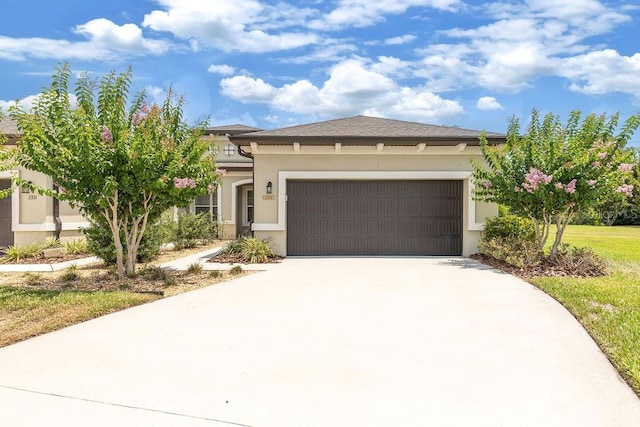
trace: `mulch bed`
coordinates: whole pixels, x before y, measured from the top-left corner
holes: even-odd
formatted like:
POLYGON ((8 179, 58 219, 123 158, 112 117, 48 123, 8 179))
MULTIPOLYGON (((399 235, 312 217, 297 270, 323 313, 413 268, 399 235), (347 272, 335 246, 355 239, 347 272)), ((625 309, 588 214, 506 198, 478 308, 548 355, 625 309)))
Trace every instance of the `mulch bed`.
POLYGON ((18 261, 0 261, 1 264, 51 264, 69 261, 85 258, 94 256, 90 254, 77 254, 75 255, 65 255, 61 257, 51 257, 47 258, 43 256, 35 257, 29 257, 23 258, 18 261))
MULTIPOLYGON (((243 258, 241 254, 237 253, 231 254, 221 252, 211 258, 206 262, 217 263, 242 264, 246 263, 243 258)), ((267 263, 279 263, 284 257, 278 256, 270 256, 267 263)))
POLYGON ((540 265, 531 267, 521 268, 513 266, 503 261, 481 253, 477 253, 470 256, 473 259, 492 267, 526 280, 537 277, 569 277, 576 278, 593 277, 593 274, 581 274, 575 271, 571 271, 556 265, 552 263, 548 260, 544 260, 540 265))

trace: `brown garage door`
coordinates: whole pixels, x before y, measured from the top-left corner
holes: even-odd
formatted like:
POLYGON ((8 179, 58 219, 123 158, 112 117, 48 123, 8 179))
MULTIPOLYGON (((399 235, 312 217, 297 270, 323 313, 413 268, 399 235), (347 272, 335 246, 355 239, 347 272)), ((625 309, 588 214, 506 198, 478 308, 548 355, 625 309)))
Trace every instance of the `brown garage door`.
POLYGON ((462 255, 462 194, 463 184, 461 180, 429 181, 287 181, 287 255, 462 255))
MULTIPOLYGON (((12 230, 12 209, 11 196, 9 196, 0 199, 0 247, 11 246, 14 242, 14 238, 12 230)), ((0 190, 9 189, 11 184, 10 180, 0 180, 0 190)))

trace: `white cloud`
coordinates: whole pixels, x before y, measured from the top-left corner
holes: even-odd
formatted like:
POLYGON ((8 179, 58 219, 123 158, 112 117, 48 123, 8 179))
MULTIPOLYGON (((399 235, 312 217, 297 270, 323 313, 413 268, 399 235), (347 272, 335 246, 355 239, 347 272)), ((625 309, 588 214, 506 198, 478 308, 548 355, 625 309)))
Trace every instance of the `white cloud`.
POLYGON ((224 64, 214 64, 209 67, 208 70, 209 73, 224 75, 231 75, 235 72, 235 68, 231 66, 224 64))
POLYGON ((338 6, 328 14, 320 19, 310 22, 309 27, 317 29, 338 29, 348 27, 365 27, 385 20, 385 15, 392 14, 397 15, 406 12, 409 8, 418 6, 425 7, 429 7, 441 10, 452 11, 461 6, 460 0, 378 0, 374 1, 366 0, 340 0, 338 6))
POLYGON ((486 111, 503 109, 502 105, 493 97, 488 96, 484 96, 479 98, 475 106, 480 110, 486 111))
POLYGON ((320 87, 307 80, 302 80, 279 87, 273 86, 261 79, 244 76, 235 76, 221 80, 221 93, 229 98, 246 103, 264 103, 277 110, 299 114, 304 114, 322 117, 330 117, 363 114, 423 121, 442 122, 461 115, 465 111, 457 101, 444 99, 423 87, 414 88, 401 86, 390 78, 371 69, 371 65, 361 60, 345 60, 330 69, 329 77, 320 87))
POLYGON ((413 41, 417 38, 415 35, 408 34, 406 35, 390 38, 384 39, 384 43, 388 45, 399 45, 409 43, 413 41))
POLYGON ((166 10, 155 10, 144 16, 143 25, 156 31, 167 31, 180 38, 188 40, 195 39, 202 45, 226 51, 255 52, 266 52, 291 49, 318 42, 318 37, 312 33, 297 31, 289 31, 273 34, 266 32, 274 28, 281 29, 302 25, 304 17, 314 12, 307 9, 299 9, 285 5, 281 7, 264 5, 254 0, 238 0, 231 2, 224 0, 211 0, 206 2, 198 0, 157 0, 166 10))
MULTIPOLYGON (((0 100, 0 110, 6 111, 10 108, 15 106, 19 106, 23 111, 29 112, 33 107, 38 100, 41 94, 37 94, 33 95, 30 95, 21 99, 17 100, 8 101, 0 100)), ((72 107, 75 107, 77 104, 77 97, 72 93, 68 93, 69 101, 72 107)))
POLYGON ((619 92, 631 94, 640 103, 640 59, 640 52, 630 56, 621 55, 616 51, 611 49, 601 50, 570 58, 564 61, 561 74, 572 81, 570 88, 572 90, 591 95, 598 95, 613 92, 619 92))
MULTIPOLYGON (((481 7, 495 21, 476 28, 455 28, 441 32, 443 41, 450 37, 451 42, 427 46, 419 52, 424 56, 421 62, 422 68, 416 70, 416 76, 428 78, 428 85, 432 90, 443 91, 478 86, 497 91, 514 93, 532 86, 536 79, 543 76, 556 76, 584 79, 590 72, 582 71, 582 77, 574 70, 569 70, 578 62, 583 66, 597 67, 595 63, 575 58, 582 58, 590 48, 584 41, 589 37, 605 34, 620 24, 629 21, 630 17, 596 0, 528 0, 524 2, 496 2, 481 7)), ((609 68, 609 73, 593 71, 606 81, 621 80, 617 68, 609 68)), ((590 84, 581 90, 595 90, 596 85, 590 84)), ((573 83, 576 90, 583 85, 573 83)))
POLYGON ((168 42, 161 40, 154 40, 143 37, 141 29, 134 24, 127 24, 120 26, 106 19, 100 18, 75 27, 74 32, 85 37, 88 41, 74 42, 62 39, 30 38, 13 38, 0 36, 0 59, 15 61, 21 61, 29 58, 67 60, 77 59, 82 60, 113 60, 121 58, 123 54, 133 55, 142 54, 150 54, 159 55, 168 51, 172 47, 168 42))

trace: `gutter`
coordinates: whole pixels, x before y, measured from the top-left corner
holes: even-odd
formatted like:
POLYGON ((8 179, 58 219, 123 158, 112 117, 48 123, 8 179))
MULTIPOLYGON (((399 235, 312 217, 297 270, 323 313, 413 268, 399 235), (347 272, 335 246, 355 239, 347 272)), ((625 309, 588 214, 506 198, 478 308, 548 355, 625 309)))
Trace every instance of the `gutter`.
MULTIPOLYGON (((53 197, 53 218, 55 226, 55 230, 54 232, 55 238, 59 240, 62 229, 62 222, 60 216, 59 198, 53 197)), ((52 188, 57 192, 59 189, 58 185, 54 183, 52 188)))

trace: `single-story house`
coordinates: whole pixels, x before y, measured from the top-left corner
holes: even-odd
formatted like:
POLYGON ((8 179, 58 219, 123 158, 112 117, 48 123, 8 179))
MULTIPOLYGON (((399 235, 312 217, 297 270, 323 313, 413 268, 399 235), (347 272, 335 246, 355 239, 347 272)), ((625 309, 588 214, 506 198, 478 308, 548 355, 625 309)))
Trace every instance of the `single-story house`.
MULTIPOLYGON (((480 131, 371 117, 358 116, 266 131, 243 125, 233 125, 208 128, 202 138, 210 138, 217 148, 217 166, 226 171, 216 192, 195 199, 187 211, 208 214, 219 222, 221 237, 230 238, 250 234, 269 241, 279 255, 468 255, 475 252, 485 218, 497 214, 496 205, 477 202, 472 199, 471 158, 482 161, 479 143, 480 131)), ((58 231, 63 239, 79 236, 79 229, 88 225, 85 218, 66 203, 22 190, 0 201, 0 246, 21 245, 40 240, 58 231)), ((0 188, 8 188, 12 176, 18 176, 41 186, 52 187, 52 178, 21 168, 0 172, 0 188)), ((9 139, 8 144, 14 144, 21 135, 14 121, 6 118, 0 121, 0 129, 9 139)), ((505 134, 486 133, 491 144, 505 143, 505 134)))
MULTIPOLYGON (((233 135, 229 138, 240 150, 253 158, 253 212, 252 231, 256 237, 269 240, 273 248, 279 255, 470 255, 476 251, 485 218, 496 215, 498 206, 474 201, 472 195, 472 158, 482 162, 479 140, 480 131, 371 117, 358 116, 278 129, 233 135)), ((493 144, 504 144, 506 135, 487 132, 487 140, 493 144)))

